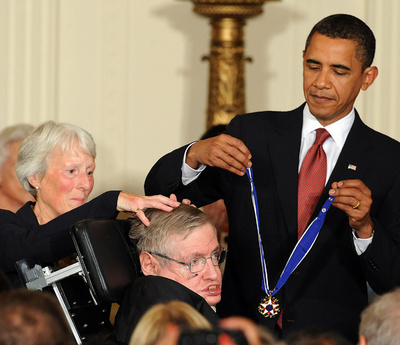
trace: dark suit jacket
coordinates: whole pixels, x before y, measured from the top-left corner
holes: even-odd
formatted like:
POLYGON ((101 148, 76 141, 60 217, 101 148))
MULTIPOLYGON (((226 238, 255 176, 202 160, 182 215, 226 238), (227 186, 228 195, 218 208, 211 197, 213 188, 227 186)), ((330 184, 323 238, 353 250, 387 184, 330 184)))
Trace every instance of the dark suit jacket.
POLYGON ((77 208, 66 213, 43 225, 39 225, 32 208, 34 203, 28 202, 15 214, 10 211, 4 210, 0 210, 0 271, 4 272, 15 286, 21 285, 15 266, 15 262, 21 259, 26 258, 33 263, 39 263, 43 265, 52 265, 54 261, 58 260, 75 252, 75 248, 70 235, 70 227, 77 222, 84 219, 93 218, 114 219, 117 215, 116 207, 119 191, 111 191, 102 194, 89 202, 77 208))
POLYGON ((177 282, 168 278, 156 276, 145 276, 137 279, 127 291, 119 309, 115 321, 115 328, 118 341, 122 344, 128 344, 135 327, 145 312, 154 305, 160 303, 167 303, 171 301, 178 300, 186 303, 192 306, 214 325, 218 324, 218 316, 201 296, 177 282))
MULTIPOLYGON (((371 212, 375 225, 375 233, 372 243, 360 257, 356 254, 348 219, 345 213, 333 207, 329 210, 325 222, 311 251, 289 278, 285 286, 278 292, 277 297, 283 310, 283 337, 289 332, 309 326, 329 327, 338 330, 356 343, 360 313, 367 304, 367 281, 377 293, 383 293, 400 284, 400 143, 367 127, 356 112, 356 118, 339 158, 314 213, 314 218, 327 198, 332 182, 347 179, 360 179, 371 189, 373 201, 371 212), (349 164, 356 166, 356 170, 348 169, 349 164)), ((260 225, 269 278, 270 290, 274 288, 288 258, 297 241, 297 194, 299 154, 301 137, 303 105, 291 112, 262 112, 237 116, 231 121, 226 133, 242 140, 251 152, 255 182, 260 210, 260 225)), ((255 220, 250 195, 250 185, 246 176, 240 177, 221 169, 207 167, 197 180, 185 187, 181 182, 181 166, 185 147, 174 151, 160 159, 152 169, 146 179, 145 188, 147 195, 176 193, 179 198, 188 198, 198 207, 223 198, 227 207, 229 219, 229 251, 223 281, 222 301, 216 308, 220 316, 242 314, 274 330, 277 319, 266 319, 256 310, 265 293, 261 289, 261 269, 255 220)))

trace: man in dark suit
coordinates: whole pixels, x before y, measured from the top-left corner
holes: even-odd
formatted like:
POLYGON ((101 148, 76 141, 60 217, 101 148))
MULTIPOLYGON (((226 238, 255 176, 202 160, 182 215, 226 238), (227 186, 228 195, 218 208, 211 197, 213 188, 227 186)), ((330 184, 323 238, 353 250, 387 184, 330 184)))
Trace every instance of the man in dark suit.
POLYGON ((178 197, 190 198, 197 207, 224 198, 227 207, 230 227, 229 238, 229 251, 223 281, 222 299, 216 308, 220 316, 244 315, 276 331, 279 336, 284 337, 291 332, 311 326, 327 327, 340 332, 356 344, 360 313, 367 304, 367 282, 378 293, 383 293, 400 283, 400 143, 367 127, 361 120, 353 105, 360 90, 367 90, 379 73, 372 65, 375 51, 375 39, 373 33, 365 23, 353 16, 340 14, 325 18, 315 25, 308 37, 303 55, 303 86, 306 103, 289 112, 262 112, 237 116, 232 120, 224 134, 175 150, 158 161, 147 177, 145 185, 146 194, 164 194, 177 193, 178 197), (323 128, 330 133, 322 146, 326 156, 326 176, 325 185, 308 223, 316 217, 329 196, 335 197, 313 246, 274 297, 278 306, 266 317, 259 309, 260 303, 275 287, 293 249, 298 241, 298 179, 300 168, 308 150, 313 144, 318 128, 323 128), (247 167, 253 168, 253 180, 258 196, 260 237, 257 229, 249 179, 245 176, 247 167), (263 261, 266 267, 269 290, 263 284, 263 261), (265 259, 261 257, 260 243, 265 259))

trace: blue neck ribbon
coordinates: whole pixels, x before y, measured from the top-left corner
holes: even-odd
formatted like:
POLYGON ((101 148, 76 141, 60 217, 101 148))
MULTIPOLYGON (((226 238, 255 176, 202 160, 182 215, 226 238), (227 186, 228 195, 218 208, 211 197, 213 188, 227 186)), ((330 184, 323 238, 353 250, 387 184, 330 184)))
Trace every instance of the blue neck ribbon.
POLYGON ((333 197, 329 197, 324 204, 318 215, 307 228, 293 250, 277 283, 275 288, 271 293, 269 287, 267 269, 261 238, 259 216, 259 210, 257 196, 253 178, 253 171, 251 166, 250 168, 246 168, 247 175, 251 186, 251 195, 255 216, 258 235, 259 246, 262 271, 262 288, 268 296, 274 296, 286 282, 289 277, 306 256, 311 249, 316 240, 324 222, 326 214, 335 198, 333 197))

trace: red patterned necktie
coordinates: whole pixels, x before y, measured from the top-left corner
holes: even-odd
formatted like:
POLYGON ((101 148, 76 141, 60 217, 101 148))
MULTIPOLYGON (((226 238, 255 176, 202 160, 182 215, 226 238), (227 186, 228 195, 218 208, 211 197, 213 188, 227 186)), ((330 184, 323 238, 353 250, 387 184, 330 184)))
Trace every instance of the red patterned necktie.
MULTIPOLYGON (((300 169, 298 185, 298 240, 301 237, 306 227, 324 188, 326 179, 327 164, 326 155, 322 146, 326 139, 330 136, 329 132, 322 128, 316 129, 316 138, 312 146, 307 152, 300 169)), ((277 321, 277 324, 281 330, 282 328, 283 309, 277 321)))
POLYGON ((298 184, 298 238, 300 238, 305 230, 307 225, 320 197, 325 185, 326 178, 327 164, 326 155, 322 146, 325 140, 330 136, 329 132, 322 128, 316 129, 316 138, 313 145, 311 147, 307 152, 300 169, 298 184))

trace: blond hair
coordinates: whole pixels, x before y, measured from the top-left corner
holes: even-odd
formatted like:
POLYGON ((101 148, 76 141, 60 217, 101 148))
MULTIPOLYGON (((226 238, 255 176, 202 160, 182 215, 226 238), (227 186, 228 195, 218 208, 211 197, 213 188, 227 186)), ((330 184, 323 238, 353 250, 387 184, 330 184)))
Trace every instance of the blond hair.
POLYGON ((168 324, 174 323, 182 329, 202 329, 211 330, 212 327, 209 321, 195 309, 187 303, 179 301, 173 301, 166 304, 157 304, 151 307, 142 317, 136 327, 131 337, 129 345, 152 345, 164 332, 168 324))

